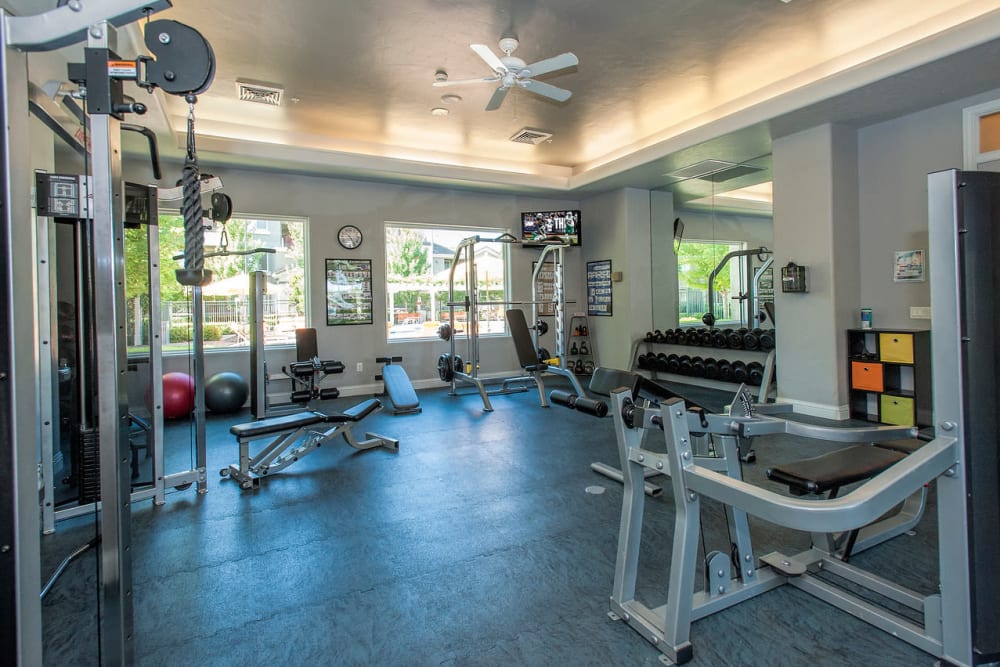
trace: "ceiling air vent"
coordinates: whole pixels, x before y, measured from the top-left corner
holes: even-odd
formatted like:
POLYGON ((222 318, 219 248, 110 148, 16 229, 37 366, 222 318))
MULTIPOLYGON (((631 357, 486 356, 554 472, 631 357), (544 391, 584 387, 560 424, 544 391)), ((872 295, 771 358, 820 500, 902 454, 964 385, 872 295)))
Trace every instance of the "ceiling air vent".
POLYGON ((679 180, 698 179, 719 183, 763 170, 762 168, 718 160, 708 159, 663 175, 679 180))
POLYGON ((538 130, 527 128, 523 128, 510 137, 510 141, 518 143, 537 145, 550 139, 553 135, 549 133, 538 130))
POLYGON ((240 101, 252 102, 272 106, 280 106, 283 97, 284 89, 276 86, 249 81, 237 80, 236 83, 238 97, 240 101))

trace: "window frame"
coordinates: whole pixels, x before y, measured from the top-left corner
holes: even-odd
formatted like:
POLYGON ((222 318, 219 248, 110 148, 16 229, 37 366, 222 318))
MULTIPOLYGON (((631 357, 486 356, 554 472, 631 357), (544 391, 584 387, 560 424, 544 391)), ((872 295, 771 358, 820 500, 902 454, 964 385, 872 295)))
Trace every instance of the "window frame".
MULTIPOLYGON (((311 314, 311 283, 309 241, 310 218, 306 216, 298 216, 256 213, 234 212, 227 224, 237 220, 246 221, 258 221, 282 223, 298 223, 302 225, 302 280, 303 326, 310 328, 312 319, 311 314)), ((249 339, 246 343, 226 346, 205 346, 204 351, 206 355, 210 355, 229 352, 250 353, 249 339)), ((164 226, 162 221, 164 217, 182 217, 181 210, 172 208, 159 208, 157 224, 159 232, 164 226)), ((281 350, 295 348, 294 336, 289 340, 269 344, 265 339, 265 349, 281 350)), ((162 352, 163 357, 181 356, 190 354, 190 342, 185 349, 167 349, 165 343, 162 352)), ((164 257, 162 235, 160 244, 161 252, 161 259, 164 257)), ((161 284, 161 302, 166 304, 166 300, 162 300, 163 289, 161 284)), ((165 327, 170 325, 164 321, 160 325, 165 327)), ((249 285, 249 274, 244 273, 247 277, 249 285)))
MULTIPOLYGON (((389 228, 462 233, 461 239, 478 236, 484 239, 481 243, 495 245, 500 249, 499 255, 503 266, 502 301, 510 301, 512 277, 510 244, 485 240, 499 237, 510 233, 509 229, 489 227, 475 227, 446 223, 408 222, 396 220, 384 220, 383 231, 385 303, 386 344, 432 342, 441 340, 436 333, 437 327, 429 330, 425 324, 431 320, 424 320, 423 326, 426 333, 420 336, 391 336, 391 329, 399 324, 394 322, 396 313, 393 305, 390 301, 391 295, 395 293, 390 288, 390 282, 389 228)), ((510 337, 505 317, 495 320, 502 323, 501 331, 480 331, 479 338, 493 338, 510 337)), ((453 264, 454 252, 443 259, 444 266, 439 271, 450 270, 453 264)), ((441 290, 436 290, 433 284, 428 287, 427 292, 442 291, 447 295, 449 286, 446 280, 441 290)), ((432 269, 431 276, 435 275, 433 268, 435 258, 433 252, 434 241, 432 239, 429 260, 432 269)), ((439 304, 435 307, 438 313, 444 312, 448 306, 439 304)), ((464 284, 464 272, 461 276, 464 284)), ((437 319, 439 323, 445 320, 437 319)))

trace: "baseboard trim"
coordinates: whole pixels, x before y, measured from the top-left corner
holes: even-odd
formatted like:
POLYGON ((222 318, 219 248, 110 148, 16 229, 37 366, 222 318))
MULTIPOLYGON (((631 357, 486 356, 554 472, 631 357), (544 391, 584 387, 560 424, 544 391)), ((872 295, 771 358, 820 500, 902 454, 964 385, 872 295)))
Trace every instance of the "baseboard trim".
POLYGON ((846 405, 835 405, 825 404, 803 401, 788 397, 779 396, 776 402, 792 404, 794 413, 803 414, 832 420, 841 421, 845 420, 849 418, 849 407, 846 405))

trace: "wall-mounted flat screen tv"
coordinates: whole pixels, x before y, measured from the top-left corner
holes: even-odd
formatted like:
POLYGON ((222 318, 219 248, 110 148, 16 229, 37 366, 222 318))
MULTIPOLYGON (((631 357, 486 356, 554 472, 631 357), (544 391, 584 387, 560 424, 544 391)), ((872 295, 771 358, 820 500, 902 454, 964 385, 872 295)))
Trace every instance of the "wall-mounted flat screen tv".
POLYGON ((581 215, 579 210, 564 210, 562 211, 527 212, 522 213, 522 232, 521 239, 524 246, 532 246, 563 243, 573 246, 581 245, 581 215))

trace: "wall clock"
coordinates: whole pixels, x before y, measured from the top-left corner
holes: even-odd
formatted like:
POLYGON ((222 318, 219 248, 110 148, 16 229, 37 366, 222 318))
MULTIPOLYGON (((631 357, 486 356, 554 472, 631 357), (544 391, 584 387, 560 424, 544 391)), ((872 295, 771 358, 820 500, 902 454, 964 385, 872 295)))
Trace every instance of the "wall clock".
POLYGON ((361 230, 357 227, 353 225, 346 225, 341 227, 338 233, 338 241, 343 248, 348 249, 356 249, 363 243, 363 236, 361 230))

